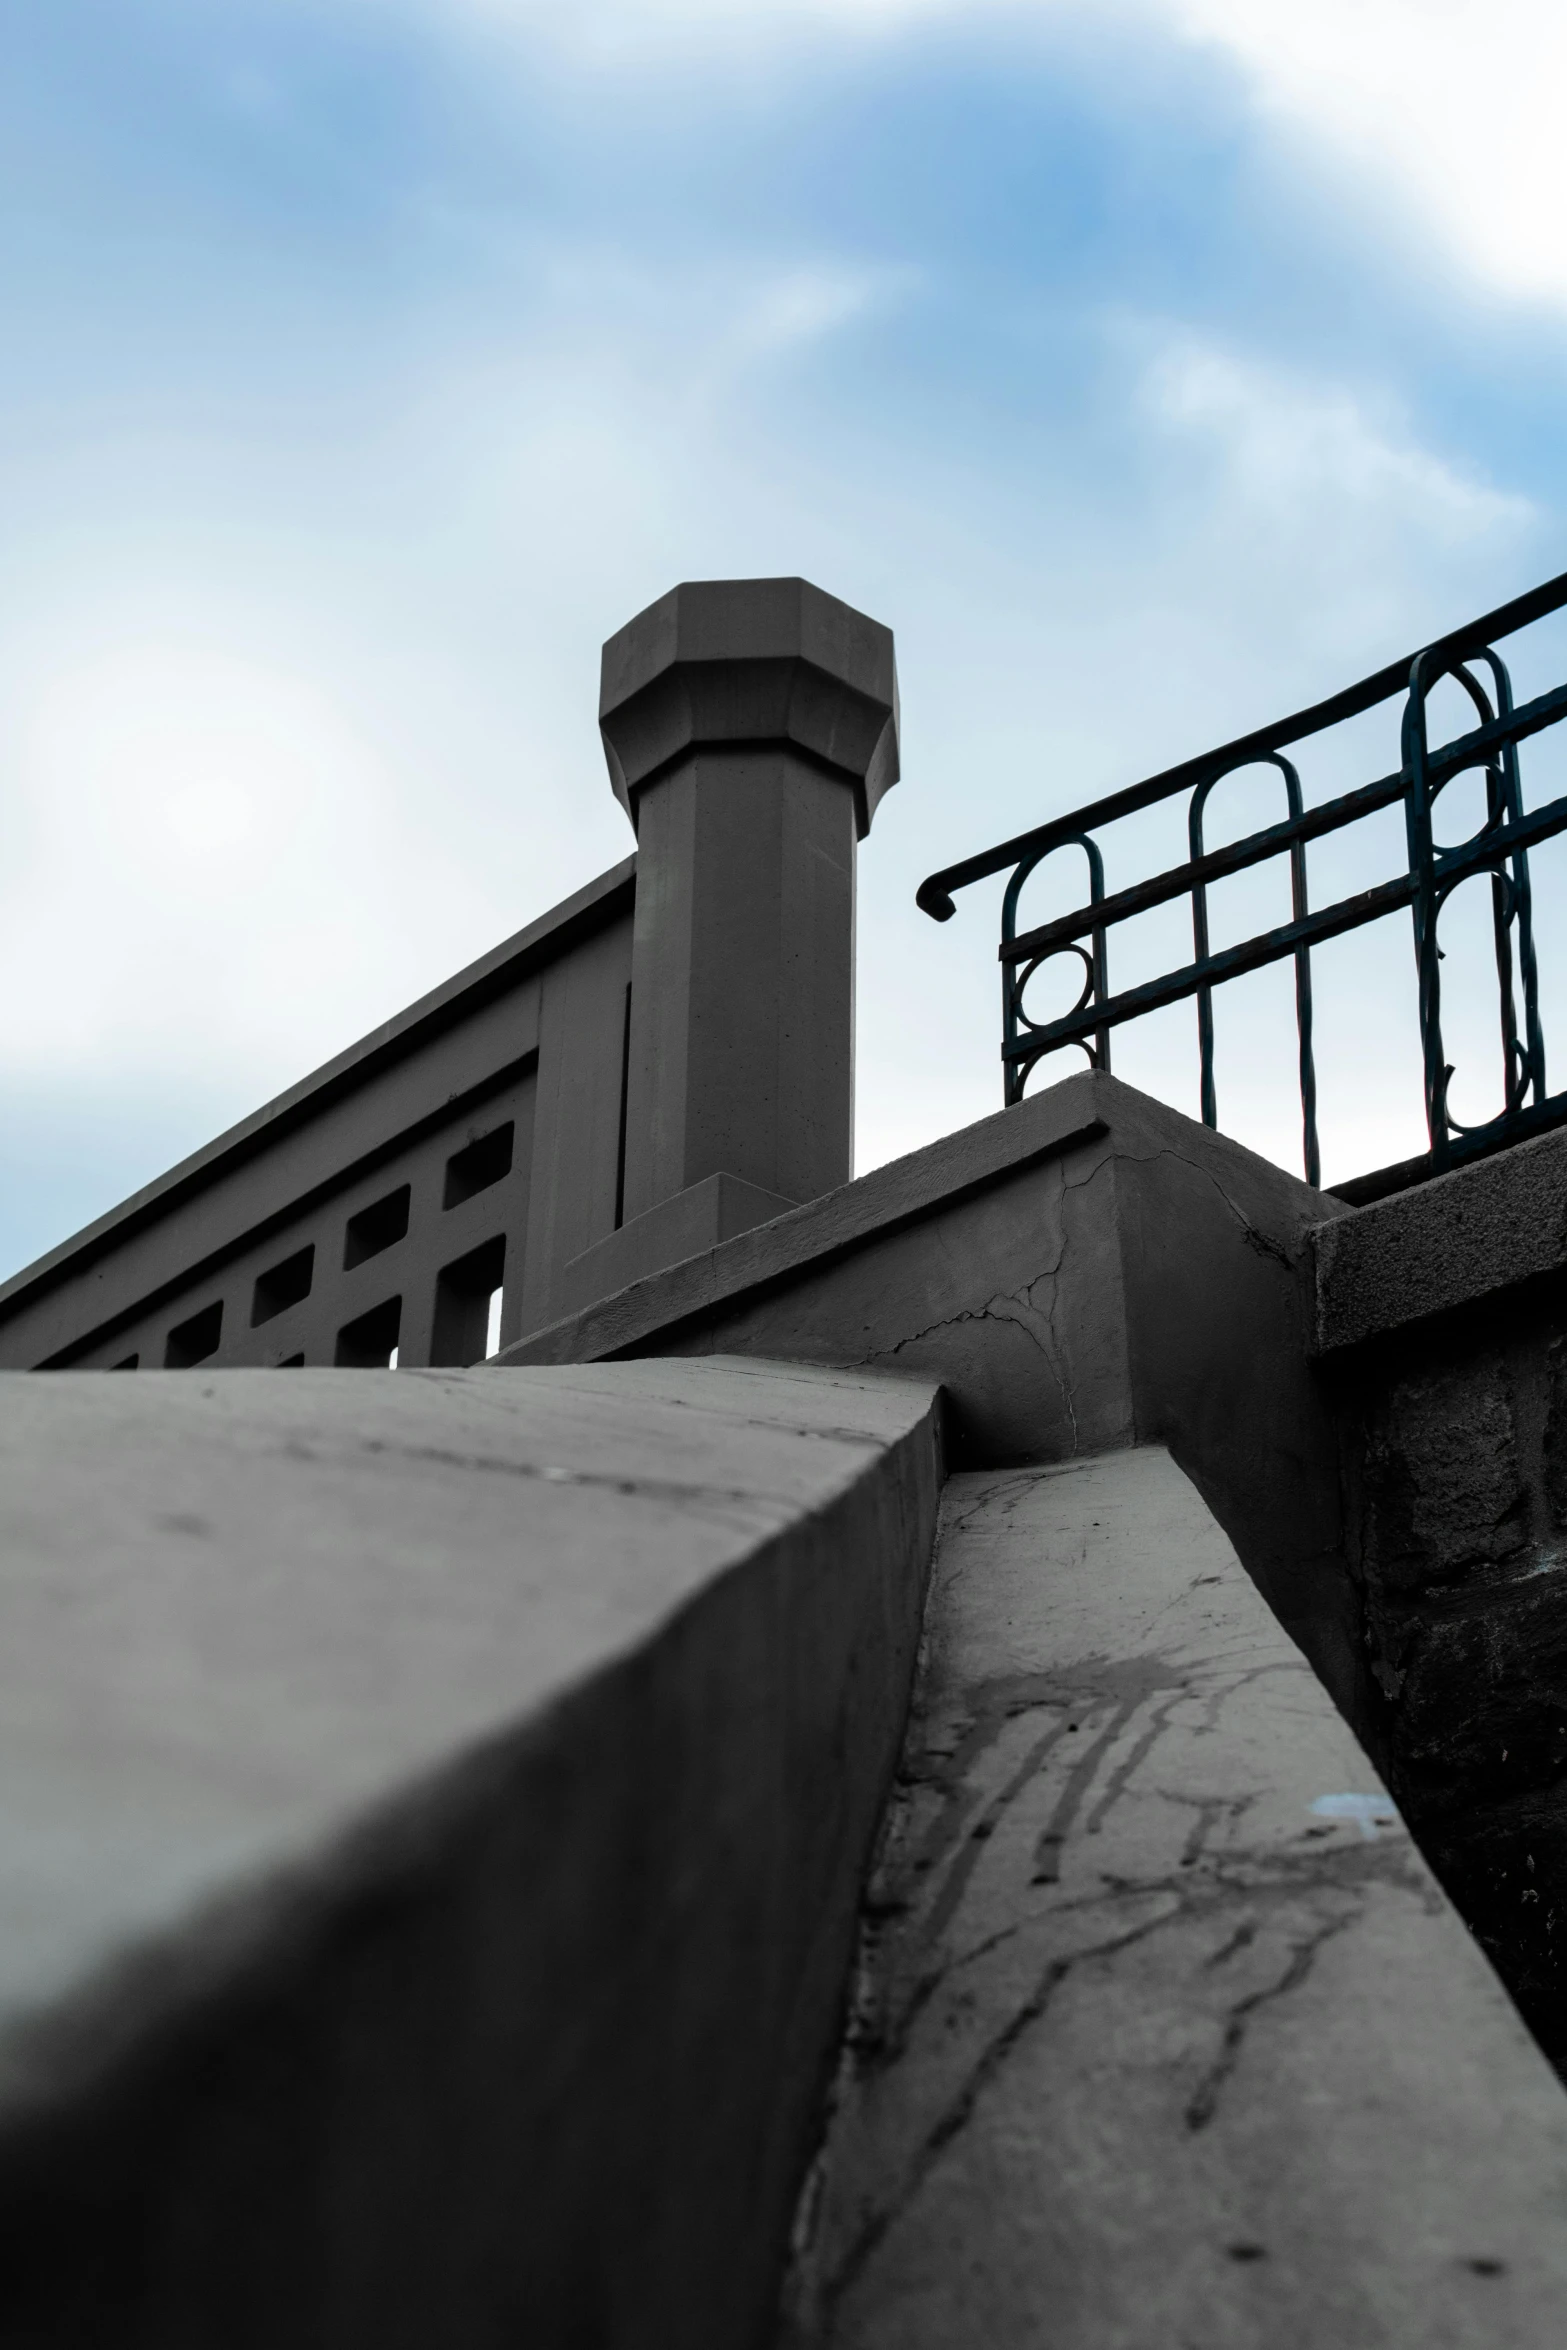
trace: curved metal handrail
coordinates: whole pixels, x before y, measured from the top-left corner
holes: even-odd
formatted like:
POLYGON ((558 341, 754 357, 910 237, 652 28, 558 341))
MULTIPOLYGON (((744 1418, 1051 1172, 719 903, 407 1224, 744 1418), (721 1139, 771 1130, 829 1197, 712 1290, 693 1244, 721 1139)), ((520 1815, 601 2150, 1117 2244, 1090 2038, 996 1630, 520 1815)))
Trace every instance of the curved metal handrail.
POLYGON ((1527 848, 1567 829, 1567 797, 1524 813, 1518 744, 1567 717, 1567 684, 1515 708, 1508 671, 1493 642, 1567 606, 1566 572, 1316 704, 939 871, 920 884, 916 902, 937 921, 951 918, 954 892, 1010 868, 1001 924, 1005 1100, 1020 1101, 1032 1070, 1049 1054, 1074 1044, 1107 1071, 1112 1028, 1191 995, 1197 999, 1201 1105, 1205 1124, 1217 1125, 1212 998, 1216 985, 1279 959, 1294 960, 1304 1167, 1309 1182, 1320 1181, 1310 955, 1314 945, 1407 906, 1412 908, 1431 1171, 1567 1115, 1567 1096, 1547 1096, 1527 848), (1452 1118, 1441 1026, 1439 920, 1443 906, 1465 879, 1490 874, 1504 1080, 1500 1115, 1471 1128, 1452 1118), (1306 807, 1298 770, 1284 750, 1403 694, 1401 768, 1315 807, 1306 807), (1399 801, 1405 806, 1408 869, 1377 887, 1312 913, 1307 886, 1306 845, 1399 801), (1192 901, 1193 963, 1115 996, 1109 991, 1107 938, 1114 926, 1183 895, 1192 901), (1290 860, 1292 921, 1216 954, 1210 948, 1206 894, 1212 883, 1283 854, 1290 860), (1107 895, 1099 833, 1111 823, 1188 792, 1186 862, 1107 895), (1216 850, 1206 849, 1202 823, 1209 796, 1224 778, 1257 763, 1275 766, 1285 781, 1286 819, 1216 850), (1075 911, 1019 933, 1015 925, 1023 885, 1056 850, 1082 848, 1089 862, 1090 898, 1075 911), (1459 774, 1479 767, 1486 777, 1486 820, 1469 840, 1444 848, 1433 840, 1432 811, 1442 790, 1459 774), (1071 1013, 1036 1023, 1024 1008, 1023 991, 1040 966, 1063 952, 1077 955, 1085 967, 1084 990, 1071 1013), (1428 696, 1445 677, 1454 679, 1473 702, 1479 724, 1464 735, 1433 748, 1427 736, 1428 696))

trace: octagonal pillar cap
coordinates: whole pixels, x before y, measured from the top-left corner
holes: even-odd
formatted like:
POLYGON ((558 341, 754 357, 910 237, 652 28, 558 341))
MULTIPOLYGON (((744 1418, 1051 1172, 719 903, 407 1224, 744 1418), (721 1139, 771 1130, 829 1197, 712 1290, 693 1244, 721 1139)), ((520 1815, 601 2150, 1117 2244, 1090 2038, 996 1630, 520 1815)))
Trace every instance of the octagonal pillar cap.
POLYGON ((606 642, 602 656, 600 722, 614 792, 635 825, 638 792, 694 751, 787 746, 840 777, 854 791, 859 838, 866 837, 877 803, 899 778, 899 704, 892 631, 801 578, 684 582, 649 606, 606 642))

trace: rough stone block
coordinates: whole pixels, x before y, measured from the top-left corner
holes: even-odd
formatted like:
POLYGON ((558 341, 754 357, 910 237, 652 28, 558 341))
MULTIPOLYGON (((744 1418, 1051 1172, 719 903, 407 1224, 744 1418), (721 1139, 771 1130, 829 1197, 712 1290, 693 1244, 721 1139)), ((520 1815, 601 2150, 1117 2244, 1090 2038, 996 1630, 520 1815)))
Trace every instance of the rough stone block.
POLYGON ((1520 1470, 1512 1398, 1499 1361, 1490 1353, 1458 1363, 1419 1370, 1394 1384, 1370 1416, 1365 1430, 1367 1510, 1363 1539, 1366 1573, 1391 1589, 1415 1589, 1454 1581, 1510 1557, 1522 1547, 1527 1534, 1527 1495, 1520 1470))
MULTIPOLYGON (((1366 1724, 1395 1795, 1444 1884, 1495 1961, 1541 2044, 1560 2067, 1567 2065, 1567 1921, 1567 1547, 1564 1530, 1562 1365, 1567 1356, 1562 1275, 1553 1272, 1471 1296, 1466 1285, 1446 1310, 1371 1331, 1321 1358, 1339 1424, 1351 1565, 1360 1585, 1364 1649, 1375 1691, 1366 1724)), ((1510 1155, 1525 1161, 1519 1197, 1530 1198, 1549 1157, 1531 1144, 1510 1155)), ((1385 1216, 1393 1201, 1360 1214, 1382 1218, 1381 1231, 1435 1233, 1449 1211, 1397 1228, 1385 1216)), ((1489 1197, 1506 1196, 1515 1175, 1501 1159, 1464 1175, 1486 1174, 1489 1197)), ((1339 1261, 1372 1263, 1363 1241, 1339 1261)))

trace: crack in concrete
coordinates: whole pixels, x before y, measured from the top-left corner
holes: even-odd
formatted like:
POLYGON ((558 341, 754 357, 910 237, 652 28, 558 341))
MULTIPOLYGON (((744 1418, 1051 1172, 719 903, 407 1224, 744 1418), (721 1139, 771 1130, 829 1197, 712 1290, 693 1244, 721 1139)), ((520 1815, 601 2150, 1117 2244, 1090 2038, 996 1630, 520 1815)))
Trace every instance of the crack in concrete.
POLYGON ((1288 1996, 1307 1980, 1323 1947, 1363 1915, 1363 1905, 1356 1904, 1292 1947, 1285 1969, 1277 1981, 1239 1999, 1229 2011, 1218 2057, 1189 2101, 1184 2116, 1187 2129, 1194 2133, 1206 2128, 1215 2116, 1224 2088, 1238 2064, 1252 2021, 1262 2009, 1288 1996))
POLYGON ((1166 1921, 1160 1918, 1128 1930, 1105 1942, 1050 1962, 1023 2003, 987 2043, 959 2089, 925 2135, 895 2193, 865 2223, 821 2292, 823 2310, 829 2317, 903 2213, 915 2199, 941 2153, 967 2125, 983 2092, 1029 2029, 1044 2017, 1059 1987, 1076 1968, 1095 1959, 1115 1955, 1156 1931, 1166 1921))
POLYGON ((1144 1164, 1151 1159, 1169 1158, 1199 1174, 1212 1186, 1240 1227, 1243 1241, 1257 1253, 1281 1266, 1292 1274, 1297 1270, 1299 1260, 1291 1255, 1283 1243, 1254 1225, 1211 1168, 1202 1165, 1168 1146, 1162 1146, 1152 1153, 1136 1154, 1144 1164))
MULTIPOLYGON (((1044 2019, 1062 1985, 1077 1970, 1150 1940, 1168 1928, 1203 1923, 1241 1901, 1247 1913, 1201 1964, 1205 1973, 1220 1968, 1254 1943, 1264 1923, 1257 1909, 1281 1911, 1311 1896, 1338 1896, 1343 1909, 1293 1941, 1278 1979, 1233 2002, 1226 2012, 1220 2052, 1187 2103, 1186 2127, 1196 2133, 1211 2123, 1258 2014, 1302 1985, 1326 1944, 1363 1918, 1366 1892, 1377 1881, 1421 1891, 1405 1855, 1395 1848, 1355 1843, 1296 1852, 1251 1848, 1226 1858, 1207 1854, 1202 1873, 1131 1879, 1103 1877, 1093 1892, 1002 1928, 968 1951, 955 1953, 917 1985, 917 2009, 953 1976, 1025 1932, 1103 1908, 1162 1901, 1158 1913, 1045 1962, 1027 1995, 989 2037, 909 2159, 895 2191, 864 2220, 840 2262, 818 2288, 824 2318, 834 2310, 921 2190, 943 2151, 962 2135, 985 2091, 1029 2031, 1044 2019)), ((1252 1798, 1197 1799, 1199 1839, 1219 1814, 1244 1812, 1252 1798)), ((861 2079, 881 2071, 894 2052, 882 2046, 872 2051, 869 2065, 857 2050, 852 2072, 861 2079)), ((1194 1800, 1160 1789, 1177 1802, 1194 1800)), ((905 2033, 914 2013, 900 2018, 905 2033)))
POLYGON ((1189 1805, 1197 1815, 1183 1845, 1179 1863, 1181 1867, 1191 1867, 1203 1854, 1208 1835, 1218 1819, 1229 1806, 1230 1799, 1215 1797, 1186 1798, 1176 1794, 1176 1803, 1189 1805))
MULTIPOLYGON (((940 1811, 917 1842, 900 1856, 906 1893, 896 1889, 885 1867, 866 1906, 881 1920, 919 1910, 921 1939, 937 1945, 956 1914, 986 1846, 1001 1821, 1064 1740, 1109 1707, 1108 1715, 1086 1738, 1035 1842, 1031 1882, 1036 1887, 1059 1884, 1063 1851, 1094 1779, 1142 1707, 1159 1694, 1165 1699, 1127 1757, 1117 1764, 1083 1831, 1092 1835, 1162 1734, 1177 1703, 1194 1691, 1189 1680, 1158 1657, 1094 1663, 1067 1685, 1051 1676, 1010 1676, 969 1695, 966 1727, 950 1748, 924 1750, 928 1761, 905 1772, 910 1789, 927 1788, 939 1798, 940 1811), (1059 1717, 1029 1745, 1001 1787, 988 1795, 971 1785, 975 1767, 1014 1719, 1042 1708, 1059 1717), (934 1874, 946 1855, 952 1856, 937 1882, 934 1874)), ((915 2025, 951 1970, 951 1959, 921 1969, 873 2023, 867 2007, 858 2041, 862 2071, 883 2070, 901 2058, 915 2025)))
POLYGON ((1222 1946, 1203 1962, 1206 1970, 1214 1971, 1254 1943, 1258 1929, 1256 1919, 1246 1919, 1240 1924, 1222 1946))
POLYGON ((675 1504, 735 1503, 771 1516, 790 1507, 788 1499, 759 1491, 645 1477, 628 1477, 431 1446, 401 1444, 381 1439, 365 1439, 355 1448, 359 1453, 508 1476, 522 1481, 595 1489, 633 1498, 665 1500, 675 1504))
POLYGON ((966 1308, 941 1318, 858 1360, 867 1365, 888 1362, 907 1348, 968 1324, 994 1321, 1019 1329, 1044 1357, 1058 1385, 1065 1389, 1063 1374, 1055 1355, 1053 1333, 1049 1317, 1041 1316, 1030 1294, 1042 1281, 1053 1281, 1056 1275, 1051 1271, 1037 1274, 1017 1292, 993 1293, 983 1306, 966 1308), (1034 1325, 1044 1323, 1044 1338, 1034 1325))
MULTIPOLYGON (((1199 1700, 1209 1721, 1226 1696, 1277 1669, 1272 1664, 1248 1668, 1211 1692, 1156 1657, 1095 1665, 1066 1684, 1052 1675, 1009 1676, 972 1692, 951 1745, 928 1744, 899 1774, 911 1800, 923 1789, 938 1798, 938 1813, 911 1843, 902 1830, 867 1899, 867 1915, 879 1923, 908 1918, 921 1945, 936 1947, 949 1928, 994 1831, 1065 1739, 1109 1705, 1108 1716, 1091 1729, 1036 1839, 1031 1885, 1048 1888, 1060 1884, 1062 1858, 1092 1782, 1144 1705, 1162 1697, 1130 1751, 1117 1762, 1082 1831, 1093 1835, 1155 1747, 1183 1697, 1199 1700), (989 1793, 973 1784, 976 1766, 1018 1716, 1046 1708, 1058 1717, 1034 1739, 999 1788, 989 1793)), ((1244 1850, 1225 1856, 1207 1850, 1208 1838, 1221 1818, 1237 1824, 1256 1801, 1252 1794, 1198 1799, 1158 1786, 1160 1799, 1198 1811, 1173 1874, 1155 1878, 1099 1880, 1115 1899, 1170 1896, 1181 1914, 1200 1917, 1218 1901, 1362 1885, 1369 1873, 1422 1890, 1394 1846, 1348 1850, 1317 1844, 1302 1852, 1244 1850)), ((854 2056, 861 2079, 880 2073, 901 2059, 922 2016, 955 1967, 972 1963, 979 1951, 943 1954, 910 1974, 884 1959, 878 1992, 863 2002, 854 2056)), ((1058 1903, 1006 1930, 1010 1933, 1093 1906, 1102 1893, 1058 1903)), ((938 1725, 926 1717, 921 1734, 934 1740, 938 1725)))
MULTIPOLYGON (((859 1360, 867 1364, 891 1361, 906 1349, 968 1324, 992 1321, 1019 1329, 1042 1357, 1059 1392, 1071 1426, 1073 1451, 1080 1445, 1074 1393, 1055 1324, 1057 1302, 1056 1285, 1067 1254, 1068 1238, 1063 1229, 1056 1237, 1053 1257, 1012 1292, 993 1292, 982 1305, 967 1307, 940 1317, 859 1360), (1035 1293, 1048 1284, 1049 1306, 1042 1312, 1035 1293)), ((1057 1216, 1066 1191, 1092 1181, 1099 1168, 1076 1183, 1069 1183, 1058 1166, 1056 1194, 1050 1205, 1057 1216)), ((936 1236, 939 1247, 950 1257, 950 1243, 939 1227, 936 1236)))
POLYGON ((984 1517, 999 1504, 1003 1515, 1010 1515, 1018 1500, 1025 1498, 1037 1488, 1040 1474, 1038 1469, 1031 1467, 1020 1471, 994 1473, 995 1480, 976 1493, 971 1507, 959 1511, 950 1499, 954 1489, 951 1481, 943 1491, 938 1546, 952 1533, 966 1529, 975 1519, 984 1517))
POLYGON ((1130 1753, 1110 1771, 1104 1791, 1085 1820, 1084 1833, 1090 1835, 1099 1833, 1104 1819, 1124 1791, 1131 1776, 1146 1758, 1166 1729, 1171 1714, 1182 1697, 1190 1693, 1190 1680, 1182 1680, 1162 1705, 1156 1708, 1152 1720, 1134 1743, 1130 1753))
MULTIPOLYGON (((1052 1363, 1071 1424, 1073 1452, 1080 1450, 1080 1437, 1072 1382, 1066 1369, 1067 1359, 1056 1326, 1056 1314, 1060 1301, 1059 1285, 1053 1274, 1045 1325, 1049 1332, 1052 1363)), ((1032 1306, 1033 1291, 1038 1285, 1037 1280, 1029 1286, 1029 1298, 1032 1306)))
POLYGON ((1292 1679, 1309 1678, 1309 1668, 1301 1658, 1286 1658, 1254 1665, 1224 1681, 1222 1685, 1205 1694, 1203 1731, 1212 1732, 1217 1729, 1219 1711, 1228 1700, 1240 1691, 1262 1679, 1282 1674, 1292 1679))

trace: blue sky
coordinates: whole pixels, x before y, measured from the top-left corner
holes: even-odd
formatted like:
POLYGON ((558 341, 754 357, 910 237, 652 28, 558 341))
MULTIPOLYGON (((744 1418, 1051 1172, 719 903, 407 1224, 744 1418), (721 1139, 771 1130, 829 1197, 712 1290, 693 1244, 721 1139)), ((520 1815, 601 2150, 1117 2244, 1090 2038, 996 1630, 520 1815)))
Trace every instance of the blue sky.
MULTIPOLYGON (((1098 0, 751 0, 584 0, 571 12, 509 0, 0 0, 0 1086, 0 1259, 19 1264, 626 851, 593 726, 599 641, 676 578, 802 571, 895 627, 904 697, 905 777, 861 856, 860 1165, 866 1166, 997 1105, 993 892, 938 932, 912 907, 930 868, 1324 691, 1567 563, 1563 540, 1567 261, 1558 124, 1565 36, 1536 0, 1098 0)), ((1408 944, 1401 933, 1323 973, 1329 1178, 1418 1147, 1408 944)), ((1281 1006, 1263 981, 1221 1021, 1223 1123, 1283 1158, 1294 1148, 1281 1006)), ((1186 1014, 1120 1054, 1123 1073, 1193 1105, 1186 1014)))

